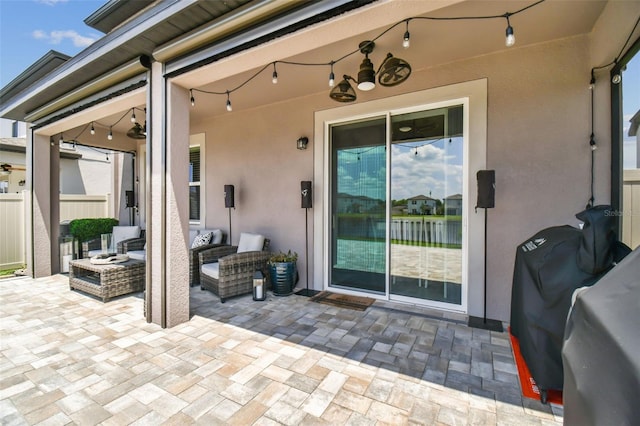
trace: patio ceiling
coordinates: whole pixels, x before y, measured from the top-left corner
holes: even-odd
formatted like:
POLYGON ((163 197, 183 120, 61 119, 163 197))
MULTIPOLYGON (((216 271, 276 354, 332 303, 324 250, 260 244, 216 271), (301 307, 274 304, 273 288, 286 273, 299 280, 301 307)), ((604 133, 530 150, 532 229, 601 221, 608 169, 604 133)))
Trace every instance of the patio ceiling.
MULTIPOLYGON (((392 3, 375 4, 370 7, 383 16, 399 16, 397 20, 374 29, 358 32, 367 26, 359 12, 338 17, 310 28, 203 67, 175 78, 175 82, 185 87, 218 92, 225 92, 241 85, 265 65, 280 60, 308 63, 327 63, 357 49, 360 42, 378 36, 396 22, 402 23, 378 39, 373 53, 369 55, 376 69, 388 52, 409 62, 414 72, 448 63, 505 50, 506 19, 440 21, 412 20, 409 25, 411 36, 411 48, 403 49, 401 44, 405 26, 402 20, 414 16, 446 17, 500 15, 531 5, 533 1, 465 1, 420 15, 403 14, 404 4, 392 3), (321 46, 293 56, 283 55, 291 50, 286 46, 303 44, 316 45, 320 33, 325 43, 321 46), (340 39, 330 39, 332 33, 343 34, 345 28, 349 28, 349 35, 340 39)), ((589 33, 604 8, 606 1, 579 0, 573 1, 549 0, 510 18, 516 37, 516 44, 512 49, 589 33)), ((277 64, 278 84, 271 84, 272 66, 268 68, 244 87, 230 94, 234 111, 247 109, 319 93, 329 94, 328 80, 329 66, 306 67, 283 64, 277 64)), ((196 107, 191 109, 191 119, 196 122, 210 116, 226 113, 226 96, 204 94, 195 92, 196 107)), ((336 83, 346 74, 356 77, 364 55, 359 52, 334 65, 336 83)), ((358 92, 358 103, 372 97, 374 92, 388 89, 378 87, 372 92, 358 92)))
MULTIPOLYGON (((328 63, 358 49, 360 41, 374 39, 396 22, 402 23, 375 41, 376 46, 370 57, 376 70, 388 52, 409 62, 414 72, 444 64, 506 50, 504 40, 506 24, 504 19, 440 21, 412 20, 409 25, 411 36, 411 47, 403 50, 401 43, 405 28, 403 20, 414 16, 446 17, 501 15, 530 5, 533 1, 450 1, 448 7, 439 8, 444 2, 413 2, 411 7, 402 2, 380 2, 315 25, 174 77, 172 81, 188 89, 195 88, 208 91, 225 92, 241 85, 264 66, 279 60, 306 63, 328 63), (366 13, 373 14, 382 25, 371 26, 366 13), (423 10, 429 9, 428 13, 414 14, 418 3, 423 10), (317 46, 306 51, 305 46, 317 46), (285 56, 292 51, 301 53, 285 56)), ((548 0, 510 19, 516 35, 516 44, 512 49, 589 33, 608 1, 579 0, 571 1, 548 0)), ((279 84, 271 84, 271 66, 242 88, 230 95, 235 112, 316 94, 329 95, 328 78, 329 66, 304 67, 284 64, 277 64, 279 84)), ((144 110, 143 96, 135 96, 132 101, 107 108, 97 106, 95 114, 87 110, 73 123, 64 121, 48 127, 47 134, 64 131, 65 135, 77 135, 92 119, 104 123, 116 123, 132 106, 144 110)), ((190 110, 191 120, 195 122, 226 113, 226 96, 196 93, 196 107, 190 110)), ((336 83, 346 74, 356 77, 363 55, 358 52, 334 65, 336 83)), ((135 141, 124 136, 133 124, 126 118, 113 126, 113 133, 128 141, 122 143, 135 148, 135 141)), ((113 146, 113 142, 106 139, 106 129, 101 137, 91 137, 85 132, 79 142, 107 148, 113 146)), ((359 103, 371 99, 386 88, 377 87, 371 92, 357 91, 359 103)), ((140 124, 144 123, 143 113, 135 112, 140 124)))

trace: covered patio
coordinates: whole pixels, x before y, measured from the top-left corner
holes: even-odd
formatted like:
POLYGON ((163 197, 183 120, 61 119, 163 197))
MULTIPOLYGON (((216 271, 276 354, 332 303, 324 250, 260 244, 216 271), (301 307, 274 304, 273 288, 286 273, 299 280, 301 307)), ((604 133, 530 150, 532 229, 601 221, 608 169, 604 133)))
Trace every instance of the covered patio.
POLYGON ((562 408, 522 397, 507 334, 467 328, 465 316, 420 308, 403 307, 379 301, 363 312, 322 305, 300 296, 279 298, 270 296, 267 302, 254 302, 250 296, 234 298, 223 304, 208 292, 192 287, 190 321, 166 330, 145 321, 141 314, 143 307, 141 294, 123 296, 103 305, 100 300, 69 289, 67 276, 58 275, 37 279, 25 277, 1 280, 0 401, 1 422, 6 425, 39 424, 207 424, 432 424, 455 425, 461 424, 548 425, 562 423, 562 408))
POLYGON ((258 232, 271 240, 271 249, 304 253, 298 260, 302 287, 353 294, 365 293, 380 300, 435 308, 508 322, 515 247, 538 230, 562 224, 578 225, 575 215, 588 203, 620 205, 616 168, 616 141, 611 141, 611 94, 620 90, 609 77, 620 65, 611 61, 636 38, 634 2, 595 1, 439 2, 370 1, 294 2, 264 0, 221 4, 110 2, 92 17, 107 35, 25 91, 15 93, 3 106, 3 115, 31 122, 28 153, 31 173, 26 183, 34 198, 28 240, 28 273, 36 278, 58 273, 58 193, 59 143, 71 135, 83 143, 137 154, 131 181, 135 183, 136 223, 146 230, 147 321, 169 328, 189 320, 188 237, 190 229, 222 228, 234 245, 240 232, 258 232), (443 269, 424 244, 418 269, 392 242, 393 203, 431 191, 445 210, 440 222, 455 234, 455 242, 444 242, 455 253, 445 259, 451 272, 433 279, 442 289, 455 288, 456 297, 426 296, 394 288, 394 282, 416 282, 443 269), (342 76, 355 74, 369 59, 380 69, 390 54, 411 64, 411 75, 402 84, 376 85, 348 96, 328 96, 340 88, 342 76), (496 170, 496 203, 485 223, 487 210, 476 210, 478 170, 496 170), (341 234, 336 219, 357 215, 367 232, 341 234), (350 128, 384 120, 380 141, 363 131, 350 137, 350 128), (314 208, 306 211, 300 208, 300 182, 312 182, 314 208), (365 240, 370 261, 363 268, 346 243, 365 240), (226 208, 222 187, 234 184, 237 202, 233 210, 226 208), (418 134, 415 122, 427 128, 442 118, 435 133, 418 134), (375 169, 364 166, 370 153, 377 154, 375 169), (198 177, 194 179, 192 153, 197 153, 198 177), (307 138, 307 150, 296 149, 296 141, 307 138), (411 136, 400 136, 400 128, 411 129, 411 136), (345 128, 343 141, 333 129, 345 128), (138 130, 131 140, 132 121, 138 130), (375 194, 367 193, 373 181, 375 194))

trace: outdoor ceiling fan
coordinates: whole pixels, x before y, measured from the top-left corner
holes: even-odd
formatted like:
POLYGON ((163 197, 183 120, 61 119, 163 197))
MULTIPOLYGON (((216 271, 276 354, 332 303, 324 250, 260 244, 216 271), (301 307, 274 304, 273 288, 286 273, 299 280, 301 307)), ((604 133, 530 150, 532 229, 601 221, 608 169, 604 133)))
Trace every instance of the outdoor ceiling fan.
POLYGON ((391 53, 388 53, 386 58, 378 71, 378 82, 383 86, 389 87, 397 85, 405 81, 410 75, 412 70, 410 64, 402 59, 394 57, 391 53))
POLYGON ((146 121, 143 127, 137 121, 132 128, 127 131, 127 136, 134 139, 146 139, 146 121))

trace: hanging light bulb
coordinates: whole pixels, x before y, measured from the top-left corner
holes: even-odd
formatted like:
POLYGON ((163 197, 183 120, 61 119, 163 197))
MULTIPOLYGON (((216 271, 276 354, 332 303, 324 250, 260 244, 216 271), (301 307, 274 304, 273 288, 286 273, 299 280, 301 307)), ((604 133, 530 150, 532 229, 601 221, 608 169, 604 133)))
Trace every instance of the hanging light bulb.
POLYGON ((373 41, 362 41, 359 46, 361 53, 365 54, 363 61, 360 66, 360 69, 358 73, 357 86, 359 90, 365 91, 369 91, 375 88, 375 73, 373 65, 371 61, 368 57, 368 54, 372 52, 375 45, 373 41))
POLYGON ((61 133, 60 136, 59 140, 59 144, 62 145, 64 142, 63 133, 61 133))
POLYGON ((230 99, 230 94, 228 90, 227 93, 227 97, 226 108, 228 112, 231 112, 232 110, 232 105, 230 99))
POLYGON ((594 138, 594 134, 592 133, 591 132, 590 139, 590 147, 592 151, 593 151, 597 150, 597 146, 596 142, 594 138))
POLYGON ((335 77, 333 69, 334 62, 332 61, 330 65, 331 65, 331 69, 329 77, 329 87, 334 87, 335 83, 335 77))
POLYGON ((591 78, 589 86, 589 89, 592 90, 595 88, 595 84, 596 82, 593 70, 592 70, 591 74, 591 78))
POLYGON ((509 17, 508 13, 506 16, 508 27, 507 25, 506 32, 506 38, 505 43, 507 47, 512 47, 515 43, 515 39, 513 27, 510 24, 509 17))
POLYGON ((113 138, 112 129, 110 126, 109 131, 107 138, 108 140, 112 140, 113 138))
POLYGON ((130 118, 131 123, 135 123, 136 121, 135 111, 133 107, 132 109, 132 114, 130 118))
POLYGON ((95 135, 95 130, 93 122, 91 124, 90 133, 91 135, 95 135))
POLYGON ((195 99, 193 95, 193 91, 194 90, 190 89, 190 98, 191 106, 194 107, 195 105, 195 99))
POLYGON ((273 84, 277 84, 278 82, 278 75, 276 69, 276 64, 274 61, 273 66, 274 70, 273 71, 272 78, 272 82, 273 84))
POLYGON ((404 34, 403 39, 402 45, 405 49, 410 47, 410 34, 408 29, 409 25, 409 20, 406 20, 406 30, 404 34))

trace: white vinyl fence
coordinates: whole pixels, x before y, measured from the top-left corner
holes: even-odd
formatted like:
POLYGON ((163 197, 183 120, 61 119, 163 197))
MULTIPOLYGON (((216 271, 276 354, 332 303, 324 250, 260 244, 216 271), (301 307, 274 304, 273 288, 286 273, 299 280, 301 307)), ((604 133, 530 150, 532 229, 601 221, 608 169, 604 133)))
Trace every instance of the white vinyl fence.
POLYGON ((624 170, 623 201, 623 211, 618 213, 622 215, 622 236, 621 240, 626 244, 633 249, 640 245, 640 168, 633 170, 624 170))
MULTIPOLYGON (((22 193, 0 194, 0 269, 8 269, 26 264, 26 234, 28 207, 28 192, 24 191, 22 193)), ((60 194, 60 221, 70 220, 80 218, 86 218, 109 217, 109 195, 94 196, 86 195, 74 195, 60 194)))

